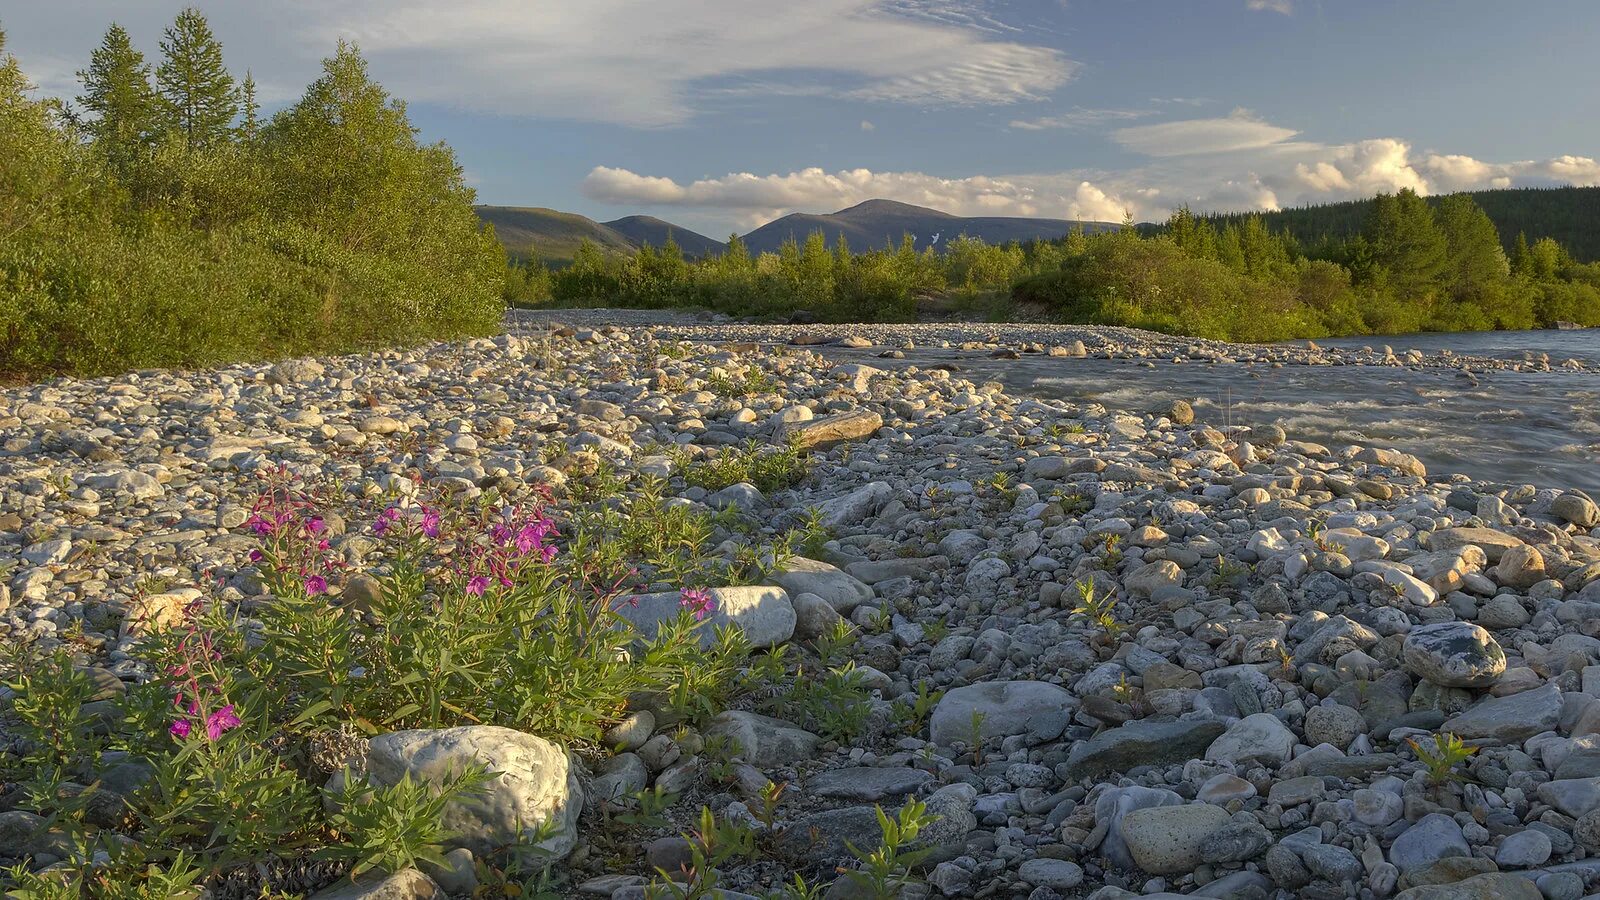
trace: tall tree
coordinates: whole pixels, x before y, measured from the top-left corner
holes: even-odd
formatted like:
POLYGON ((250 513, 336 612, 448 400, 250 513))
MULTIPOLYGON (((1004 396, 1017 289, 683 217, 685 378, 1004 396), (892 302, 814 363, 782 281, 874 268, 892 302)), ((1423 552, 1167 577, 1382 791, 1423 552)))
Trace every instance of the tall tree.
POLYGON ((1376 262, 1388 270, 1390 282, 1403 299, 1424 299, 1447 264, 1448 247, 1446 237, 1436 224, 1433 212, 1427 201, 1410 189, 1403 189, 1394 195, 1380 194, 1375 198, 1364 229, 1376 262))
POLYGON ((238 133, 240 137, 246 140, 253 140, 258 134, 260 125, 259 112, 259 105, 256 98, 256 86, 251 73, 248 69, 240 90, 241 106, 241 119, 238 133))
POLYGON ((187 147, 193 149, 206 146, 226 138, 239 109, 239 96, 233 79, 226 70, 220 45, 200 11, 191 7, 183 10, 166 30, 160 45, 164 59, 155 72, 165 126, 181 135, 187 147))
POLYGON ((156 99, 150 83, 150 70, 141 53, 132 47, 128 34, 120 25, 112 24, 106 33, 100 46, 93 51, 88 68, 77 73, 85 91, 77 98, 79 104, 96 116, 86 126, 89 133, 106 154, 117 171, 125 173, 143 153, 156 128, 156 99))
POLYGON ((1466 194, 1453 194, 1440 199, 1436 213, 1438 225, 1445 237, 1447 248, 1446 277, 1454 294, 1460 299, 1482 290, 1486 286, 1503 280, 1509 272, 1509 266, 1496 227, 1484 211, 1466 194))

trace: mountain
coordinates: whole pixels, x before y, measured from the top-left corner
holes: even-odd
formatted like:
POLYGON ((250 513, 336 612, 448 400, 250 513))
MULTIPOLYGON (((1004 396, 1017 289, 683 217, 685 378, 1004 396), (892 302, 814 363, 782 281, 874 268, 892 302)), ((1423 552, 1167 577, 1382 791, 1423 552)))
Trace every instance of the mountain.
POLYGON ((720 254, 726 247, 724 242, 715 240, 656 217, 641 215, 634 215, 607 222, 601 224, 621 235, 637 247, 647 243, 658 248, 664 246, 669 237, 678 244, 686 258, 695 258, 711 254, 720 254))
MULTIPOLYGON (((937 236, 939 241, 948 241, 963 233, 991 244, 1038 239, 1053 239, 1065 236, 1076 222, 1070 220, 1014 217, 961 217, 937 210, 879 198, 830 214, 791 214, 773 221, 745 235, 744 240, 752 254, 767 251, 777 251, 784 240, 791 237, 803 242, 813 231, 821 231, 831 247, 842 234, 855 249, 882 248, 886 243, 898 245, 904 233, 915 235, 919 249, 928 246, 937 236)), ((1082 222, 1086 231, 1092 232, 1119 227, 1112 223, 1082 222)))
MULTIPOLYGON (((1505 189, 1467 192, 1497 226, 1502 242, 1509 252, 1519 233, 1524 233, 1530 243, 1544 237, 1552 237, 1582 262, 1600 260, 1600 186, 1505 189)), ((1261 214, 1265 225, 1272 231, 1287 230, 1304 244, 1314 243, 1324 236, 1343 238, 1360 232, 1372 200, 1359 200, 1294 208, 1261 214)), ((1206 215, 1218 224, 1241 218, 1249 213, 1206 215)), ((1427 198, 1436 204, 1442 195, 1427 198)))
POLYGON ((569 264, 582 239, 588 238, 604 252, 623 256, 632 254, 638 248, 627 237, 610 228, 582 215, 537 207, 478 206, 476 210, 480 219, 493 225, 498 239, 514 259, 525 260, 536 256, 548 264, 558 266, 569 264))

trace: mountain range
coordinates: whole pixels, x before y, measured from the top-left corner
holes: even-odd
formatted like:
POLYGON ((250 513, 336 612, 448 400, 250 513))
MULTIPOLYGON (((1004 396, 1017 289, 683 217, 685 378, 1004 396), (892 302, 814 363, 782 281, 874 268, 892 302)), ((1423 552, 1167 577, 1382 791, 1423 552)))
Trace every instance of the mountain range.
MULTIPOLYGON (((741 236, 751 254, 778 250, 785 238, 803 241, 814 231, 821 231, 831 247, 842 236, 857 250, 882 247, 908 233, 916 236, 918 248, 941 244, 963 233, 992 243, 1063 237, 1075 223, 1071 220, 1011 217, 961 217, 934 209, 876 198, 831 214, 789 214, 741 236)), ((536 207, 479 206, 479 217, 495 226, 497 236, 515 259, 539 258, 556 267, 569 263, 581 240, 587 238, 607 254, 628 255, 646 243, 659 247, 671 236, 690 258, 723 251, 726 244, 656 217, 636 215, 601 223, 577 214, 536 207)), ((1469 193, 1495 223, 1508 250, 1520 233, 1530 242, 1542 237, 1554 237, 1580 261, 1600 260, 1600 187, 1562 187, 1558 188, 1490 190, 1469 193)), ((1271 231, 1288 230, 1309 245, 1326 236, 1344 238, 1360 231, 1371 200, 1357 200, 1259 213, 1271 231)), ((1089 232, 1119 227, 1111 222, 1081 222, 1089 232)), ((1252 213, 1207 215, 1220 225, 1252 213)), ((1141 230, 1154 231, 1160 226, 1140 225, 1141 230)))
MULTIPOLYGON (((813 231, 820 231, 831 248, 842 235, 857 251, 899 243, 903 234, 915 235, 918 247, 935 246, 963 234, 993 243, 1064 237, 1076 223, 1072 220, 1012 217, 960 217, 939 210, 877 198, 831 214, 789 214, 741 236, 750 253, 776 252, 789 236, 803 242, 813 231)), ((658 218, 638 215, 601 223, 575 213, 537 207, 479 206, 479 218, 494 225, 496 234, 512 257, 522 259, 538 258, 555 267, 569 263, 581 240, 587 238, 603 252, 621 255, 632 253, 644 244, 661 247, 670 236, 689 258, 722 252, 727 244, 658 218)), ((1119 227, 1111 222, 1081 222, 1089 232, 1119 227)))

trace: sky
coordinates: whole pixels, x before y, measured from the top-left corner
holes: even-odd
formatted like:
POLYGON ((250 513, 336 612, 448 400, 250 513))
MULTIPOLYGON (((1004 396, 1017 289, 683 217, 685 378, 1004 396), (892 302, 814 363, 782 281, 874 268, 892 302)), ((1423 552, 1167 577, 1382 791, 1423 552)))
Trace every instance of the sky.
MULTIPOLYGON (((1600 183, 1599 3, 1587 0, 943 0, 237 0, 195 3, 210 19, 235 74, 253 73, 267 113, 294 101, 341 38, 357 42, 378 81, 403 100, 424 139, 449 142, 482 203, 554 207, 605 220, 646 212, 718 238, 793 212, 831 212, 871 198, 889 198, 961 214, 1153 221, 1180 205, 1206 211, 1280 208, 1410 188, 1426 193, 1508 186, 1600 183)), ((0 7, 8 47, 42 92, 70 98, 79 91, 74 77, 112 20, 154 61, 162 31, 184 3, 161 0, 5 0, 0 7)))

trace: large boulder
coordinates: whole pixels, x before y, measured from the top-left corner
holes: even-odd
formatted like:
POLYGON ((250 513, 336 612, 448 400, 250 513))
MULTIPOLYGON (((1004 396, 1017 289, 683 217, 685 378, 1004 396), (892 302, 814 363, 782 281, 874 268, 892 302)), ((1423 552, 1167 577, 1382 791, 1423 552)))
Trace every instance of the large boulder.
MULTIPOLYGON (((784 589, 774 586, 735 586, 709 589, 714 607, 697 632, 702 646, 711 646, 716 640, 716 631, 732 624, 743 633, 752 647, 765 648, 787 641, 794 633, 797 619, 795 609, 784 589)), ((631 623, 645 641, 653 639, 663 624, 674 621, 683 610, 680 592, 673 591, 630 596, 618 605, 617 612, 631 623)))
POLYGON ((726 739, 737 754, 750 764, 761 767, 773 767, 787 765, 811 756, 821 743, 821 738, 786 721, 746 711, 731 710, 720 713, 712 719, 706 731, 707 737, 720 737, 726 739))
POLYGON ((975 721, 983 740, 1027 734, 1035 744, 1059 737, 1069 722, 1080 701, 1059 685, 1038 681, 983 682, 947 691, 934 710, 930 722, 930 737, 935 744, 948 747, 958 742, 972 742, 975 721))
POLYGON ((1525 544, 1522 540, 1510 534, 1493 529, 1477 527, 1446 528, 1432 533, 1427 540, 1427 545, 1430 549, 1438 551, 1456 549, 1468 545, 1472 545, 1482 549, 1488 562, 1496 564, 1507 549, 1525 544))
POLYGON ((783 570, 773 575, 770 579, 793 596, 803 593, 809 593, 821 598, 842 614, 848 614, 857 606, 873 599, 874 593, 871 587, 829 563, 802 557, 793 557, 787 561, 783 570))
POLYGON ((534 834, 547 834, 536 846, 555 857, 564 857, 576 846, 578 817, 583 805, 582 787, 566 752, 545 739, 499 726, 464 726, 434 730, 409 730, 382 734, 369 741, 366 768, 370 781, 387 786, 398 783, 408 773, 413 781, 440 785, 472 766, 494 774, 479 794, 454 799, 443 809, 442 822, 455 833, 448 843, 451 848, 464 847, 477 856, 488 855, 506 846, 529 841, 534 834))
POLYGON ((1171 874, 1192 872, 1202 863, 1201 846, 1206 838, 1226 826, 1230 820, 1229 814, 1220 807, 1202 803, 1178 806, 1161 806, 1135 810, 1127 813, 1122 822, 1122 834, 1135 863, 1142 869, 1153 874, 1171 874))
POLYGON ((1209 746, 1205 753, 1206 760, 1228 762, 1238 765, 1254 762, 1280 764, 1289 760, 1296 742, 1296 735, 1279 719, 1270 713, 1254 713, 1236 722, 1209 746))
POLYGON ((1117 868, 1132 868, 1135 864, 1124 835, 1125 818, 1135 811, 1155 807, 1175 807, 1183 804, 1183 798, 1174 791, 1133 785, 1104 790, 1095 801, 1094 814, 1097 829, 1105 828, 1099 848, 1100 855, 1117 868))
POLYGON ((802 449, 826 448, 845 441, 870 437, 883 425, 882 416, 869 410, 855 410, 801 422, 787 422, 779 426, 774 435, 775 443, 790 443, 802 449))
POLYGON ((1404 668, 1412 674, 1438 685, 1450 687, 1487 687, 1493 685, 1505 671, 1506 659, 1503 650, 1488 631, 1477 625, 1465 622, 1437 622, 1413 628, 1404 639, 1402 656, 1404 668))

